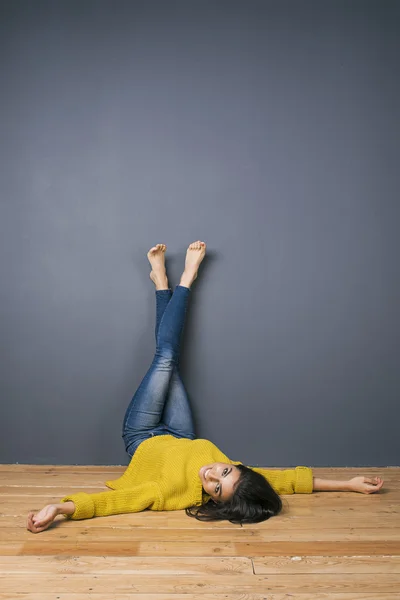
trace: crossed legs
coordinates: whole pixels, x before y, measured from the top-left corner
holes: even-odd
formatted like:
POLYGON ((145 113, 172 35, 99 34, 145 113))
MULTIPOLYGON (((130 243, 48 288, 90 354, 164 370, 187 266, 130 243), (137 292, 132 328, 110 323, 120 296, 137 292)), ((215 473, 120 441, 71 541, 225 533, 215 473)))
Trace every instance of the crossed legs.
POLYGON ((151 436, 167 434, 193 439, 195 435, 192 415, 188 398, 179 371, 179 360, 180 342, 185 320, 191 285, 196 278, 198 268, 205 255, 205 243, 197 242, 189 246, 186 257, 185 270, 174 293, 169 289, 165 271, 164 256, 165 246, 159 245, 150 250, 148 257, 153 269, 150 275, 156 287, 156 351, 151 365, 131 401, 126 412, 123 424, 123 437, 128 454, 132 456, 140 443, 151 436))

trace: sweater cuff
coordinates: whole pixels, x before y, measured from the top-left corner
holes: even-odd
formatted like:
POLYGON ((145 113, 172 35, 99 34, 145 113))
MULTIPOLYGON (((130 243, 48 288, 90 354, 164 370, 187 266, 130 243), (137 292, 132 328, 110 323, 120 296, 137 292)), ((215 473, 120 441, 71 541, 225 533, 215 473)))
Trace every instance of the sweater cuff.
POLYGON ((313 476, 312 469, 308 467, 302 466, 298 466, 295 470, 296 477, 295 478, 295 482, 294 491, 296 494, 301 493, 307 494, 311 494, 313 490, 313 476))
POLYGON ((65 515, 67 518, 75 520, 91 518, 93 517, 95 512, 95 508, 94 503, 90 495, 84 492, 80 492, 66 497, 65 497, 60 501, 63 503, 70 501, 74 502, 75 508, 75 512, 71 515, 65 515))

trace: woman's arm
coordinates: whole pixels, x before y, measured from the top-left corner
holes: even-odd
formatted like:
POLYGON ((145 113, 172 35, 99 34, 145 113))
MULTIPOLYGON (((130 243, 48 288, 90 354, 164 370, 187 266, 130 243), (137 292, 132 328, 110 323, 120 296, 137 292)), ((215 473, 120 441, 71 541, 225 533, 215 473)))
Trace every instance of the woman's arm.
POLYGON ((377 492, 382 488, 384 481, 380 477, 370 478, 359 476, 343 481, 318 478, 313 476, 312 468, 300 466, 293 469, 280 470, 278 469, 270 470, 265 468, 255 467, 250 467, 255 471, 261 473, 269 482, 280 495, 284 495, 296 493, 309 493, 321 491, 348 491, 369 494, 377 492))
POLYGON ((351 479, 342 481, 325 479, 313 477, 313 491, 351 491, 369 494, 377 492, 382 488, 384 481, 380 477, 368 478, 360 476, 351 479))
POLYGON ((61 503, 45 506, 36 516, 32 511, 28 516, 27 528, 34 533, 42 532, 50 526, 57 515, 62 514, 69 519, 79 520, 95 517, 137 512, 150 508, 154 510, 161 510, 163 501, 158 486, 153 482, 148 482, 128 489, 111 490, 90 494, 83 492, 76 493, 63 498, 61 503))
POLYGON ((313 490, 313 475, 311 467, 299 466, 293 469, 287 469, 283 470, 275 469, 272 470, 258 467, 250 467, 255 471, 263 475, 272 486, 278 494, 283 495, 298 493, 306 493, 311 494, 313 490))

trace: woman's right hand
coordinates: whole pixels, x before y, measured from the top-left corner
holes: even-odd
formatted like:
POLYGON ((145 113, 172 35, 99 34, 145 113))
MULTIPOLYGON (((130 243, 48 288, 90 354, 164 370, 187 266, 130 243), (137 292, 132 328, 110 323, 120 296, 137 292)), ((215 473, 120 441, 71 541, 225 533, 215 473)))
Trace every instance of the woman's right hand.
POLYGON ((37 533, 41 532, 45 530, 51 525, 55 518, 59 513, 58 507, 54 503, 46 506, 36 514, 34 512, 30 512, 28 516, 27 523, 27 529, 33 533, 37 533))

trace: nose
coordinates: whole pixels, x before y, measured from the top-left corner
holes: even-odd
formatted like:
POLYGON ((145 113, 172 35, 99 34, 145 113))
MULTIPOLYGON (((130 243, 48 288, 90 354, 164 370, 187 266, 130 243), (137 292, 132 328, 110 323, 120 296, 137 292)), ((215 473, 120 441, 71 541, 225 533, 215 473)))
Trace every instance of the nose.
POLYGON ((214 474, 212 470, 210 470, 208 474, 208 475, 207 479, 213 482, 217 482, 218 480, 218 476, 214 474))

